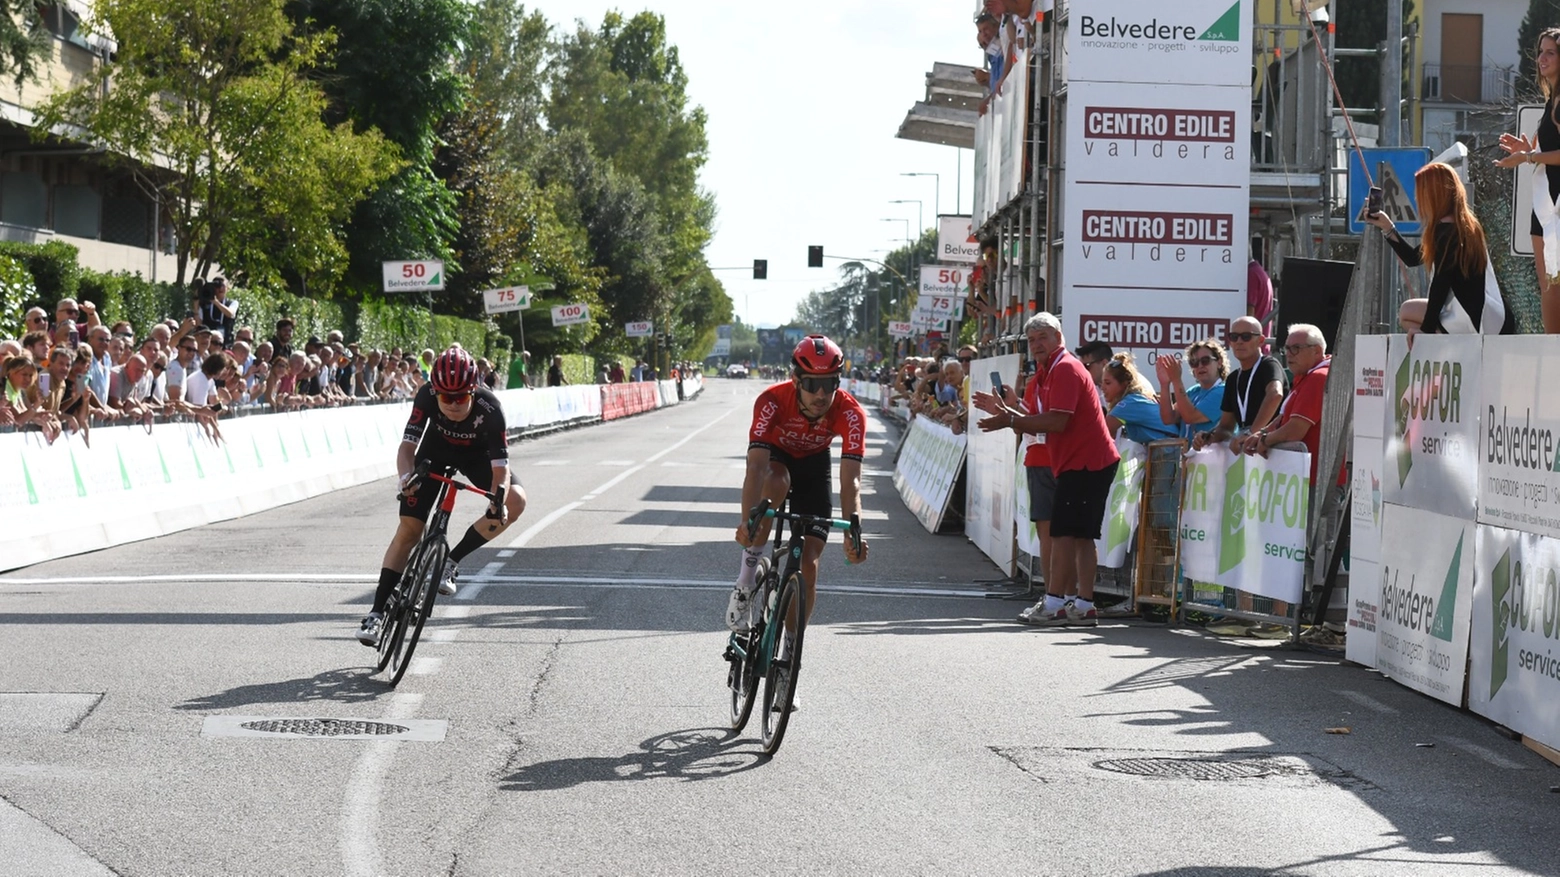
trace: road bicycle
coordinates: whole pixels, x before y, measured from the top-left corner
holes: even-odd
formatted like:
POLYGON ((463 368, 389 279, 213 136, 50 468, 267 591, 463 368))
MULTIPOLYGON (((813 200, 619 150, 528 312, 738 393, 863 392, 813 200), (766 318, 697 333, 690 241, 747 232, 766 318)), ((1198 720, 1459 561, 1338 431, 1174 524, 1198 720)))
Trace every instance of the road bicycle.
POLYGON ((775 519, 772 556, 761 558, 755 576, 757 587, 752 598, 763 612, 749 631, 730 635, 723 658, 729 662, 727 682, 731 693, 730 728, 739 733, 747 724, 758 696, 759 682, 763 682, 761 740, 764 753, 771 756, 778 750, 788 724, 799 669, 809 606, 804 580, 800 568, 807 528, 819 523, 844 532, 858 550, 861 540, 859 516, 853 515, 850 520, 788 513, 783 503, 779 510, 771 508, 767 498, 748 515, 749 534, 756 534, 761 518, 775 519), (788 650, 785 646, 787 627, 793 635, 788 650), (783 533, 786 523, 791 526, 788 540, 783 533))
POLYGON ((430 470, 426 465, 419 465, 406 487, 413 489, 429 478, 439 483, 432 513, 400 579, 388 597, 382 617, 376 673, 390 667, 389 685, 394 688, 404 676, 438 593, 449 552, 447 533, 449 519, 460 491, 469 491, 488 498, 490 506, 503 501, 503 497, 430 470))

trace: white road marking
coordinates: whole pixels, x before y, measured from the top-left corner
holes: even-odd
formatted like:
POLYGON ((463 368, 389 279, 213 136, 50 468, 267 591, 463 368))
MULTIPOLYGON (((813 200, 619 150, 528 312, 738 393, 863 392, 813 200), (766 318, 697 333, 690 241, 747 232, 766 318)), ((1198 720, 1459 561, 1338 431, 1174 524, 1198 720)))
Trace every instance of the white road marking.
MULTIPOLYGON (((496 561, 486 565, 477 573, 469 577, 465 583, 465 587, 460 588, 455 595, 455 599, 471 601, 483 590, 487 577, 496 573, 504 567, 504 562, 496 561)), ((546 523, 546 518, 532 529, 538 528, 546 523)), ((521 539, 526 538, 528 534, 522 534, 521 539)))
POLYGON ((426 676, 433 675, 438 672, 444 662, 444 658, 439 656, 431 656, 415 655, 407 671, 410 675, 419 676, 426 676))
POLYGON ((338 583, 377 583, 377 575, 363 574, 334 574, 309 572, 234 574, 224 572, 194 575, 180 574, 127 576, 123 575, 101 575, 67 576, 50 578, 38 577, 0 577, 0 585, 87 584, 209 583, 215 580, 226 582, 338 583))
MULTIPOLYGON (((591 585, 647 590, 665 589, 680 590, 730 590, 731 582, 726 580, 632 578, 628 577, 600 576, 495 575, 482 576, 481 587, 524 587, 529 586, 570 588, 591 585)), ((820 592, 850 595, 946 597, 965 598, 984 598, 989 594, 1006 594, 1006 591, 997 592, 974 589, 953 589, 928 585, 920 586, 914 583, 888 583, 876 585, 826 584, 817 587, 820 592)))
POLYGON ((573 463, 569 460, 537 460, 533 461, 525 461, 525 466, 567 466, 573 463))
POLYGON ((597 465, 602 466, 631 466, 635 465, 635 461, 631 460, 603 460, 597 462, 597 465))
POLYGON ((1350 690, 1339 690, 1339 694, 1349 700, 1374 711, 1385 714, 1398 714, 1398 710, 1377 700, 1362 692, 1350 690))
POLYGON ((569 512, 583 504, 580 500, 564 505, 553 511, 528 528, 508 544, 508 548, 522 548, 548 525, 569 512))
POLYGON ((468 605, 463 606, 457 605, 450 605, 439 610, 439 616, 445 619, 462 619, 470 617, 474 608, 468 605))
MULTIPOLYGON (((345 874, 351 877, 374 877, 385 872, 384 862, 376 841, 379 824, 379 809, 383 784, 400 742, 392 740, 367 742, 364 752, 355 763, 345 788, 339 844, 345 874)), ((384 718, 388 720, 413 718, 424 695, 408 692, 392 693, 384 718)))
POLYGON ((644 468, 644 465, 637 465, 632 468, 626 470, 603 484, 590 493, 581 498, 581 502, 587 502, 595 499, 602 493, 644 468))
MULTIPOLYGON (((440 628, 442 629, 428 630, 422 638, 426 642, 444 644, 452 642, 456 640, 460 630, 453 628, 440 628)), ((415 665, 411 672, 415 672, 415 665)))
POLYGON ((1494 766, 1512 770, 1527 770, 1525 766, 1509 759, 1482 745, 1460 737, 1442 735, 1439 739, 1472 754, 1494 766))
POLYGON ((513 557, 516 552, 511 549, 506 549, 498 552, 496 557, 505 558, 513 557))

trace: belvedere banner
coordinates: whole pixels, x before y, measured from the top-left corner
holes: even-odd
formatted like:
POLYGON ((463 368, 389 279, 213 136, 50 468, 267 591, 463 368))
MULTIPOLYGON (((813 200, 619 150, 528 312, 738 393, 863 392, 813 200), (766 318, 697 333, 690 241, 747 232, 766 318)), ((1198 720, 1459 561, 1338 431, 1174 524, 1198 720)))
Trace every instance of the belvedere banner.
POLYGON ((1375 667, 1401 684, 1455 705, 1462 703, 1469 648, 1470 618, 1473 592, 1475 526, 1471 521, 1388 503, 1385 508, 1376 618, 1375 667))

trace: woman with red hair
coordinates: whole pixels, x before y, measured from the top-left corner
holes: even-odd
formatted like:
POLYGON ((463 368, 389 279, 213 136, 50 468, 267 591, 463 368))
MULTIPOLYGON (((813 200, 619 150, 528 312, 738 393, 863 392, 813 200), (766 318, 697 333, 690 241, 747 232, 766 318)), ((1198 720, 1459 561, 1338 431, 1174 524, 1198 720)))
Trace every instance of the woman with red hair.
POLYGON ((1403 263, 1411 267, 1425 265, 1430 270, 1431 279, 1427 297, 1406 300, 1399 310, 1399 323, 1410 336, 1421 332, 1440 334, 1516 334, 1515 319, 1497 284, 1481 224, 1468 207, 1465 190, 1455 171, 1447 163, 1431 162, 1415 173, 1416 201, 1425 230, 1418 248, 1409 245, 1397 231, 1390 217, 1380 211, 1367 215, 1366 220, 1386 232, 1386 238, 1403 263))

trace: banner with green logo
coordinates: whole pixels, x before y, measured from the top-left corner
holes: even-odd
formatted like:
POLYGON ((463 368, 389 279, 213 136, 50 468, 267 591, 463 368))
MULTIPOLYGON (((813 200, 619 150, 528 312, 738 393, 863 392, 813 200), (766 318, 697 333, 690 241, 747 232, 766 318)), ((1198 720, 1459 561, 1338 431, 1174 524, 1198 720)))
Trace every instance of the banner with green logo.
POLYGON ((1478 335, 1418 335, 1410 349, 1406 336, 1390 336, 1385 377, 1386 415, 1383 496, 1385 502, 1432 511, 1472 521, 1475 515, 1481 412, 1483 339, 1478 335))
POLYGON ((1141 498, 1147 449, 1142 445, 1123 437, 1116 441, 1120 459, 1108 498, 1100 538, 1096 542, 1099 567, 1121 568, 1124 564, 1141 516, 1141 498))
POLYGON ((1478 489, 1478 522, 1560 538, 1560 399, 1554 391, 1560 384, 1560 350, 1552 336, 1519 336, 1503 338, 1485 348, 1482 394, 1478 489))
POLYGON ((1302 452, 1275 450, 1266 458, 1250 455, 1231 456, 1226 448, 1221 451, 1229 456, 1223 479, 1223 502, 1219 530, 1217 573, 1214 583, 1286 602, 1300 601, 1307 548, 1306 532, 1308 519, 1310 456, 1302 452))
POLYGON ((1560 748, 1560 539, 1479 524, 1477 528, 1477 572, 1474 577, 1471 624, 1468 708, 1549 746, 1560 748))
POLYGON ((916 417, 910 423, 895 466, 894 483, 906 505, 928 531, 935 533, 939 528, 965 456, 967 438, 964 434, 955 435, 950 428, 923 417, 916 417))
POLYGON ((1469 635, 1474 587, 1475 526, 1471 521, 1389 503, 1384 507, 1382 556, 1378 574, 1379 593, 1376 614, 1376 668, 1406 686, 1455 705, 1462 705, 1469 646, 1469 635))
POLYGON ((1201 451, 1189 453, 1183 463, 1180 540, 1181 562, 1184 576, 1198 582, 1214 582, 1218 575, 1219 545, 1224 493, 1224 472, 1233 458, 1225 446, 1211 446, 1201 451))

